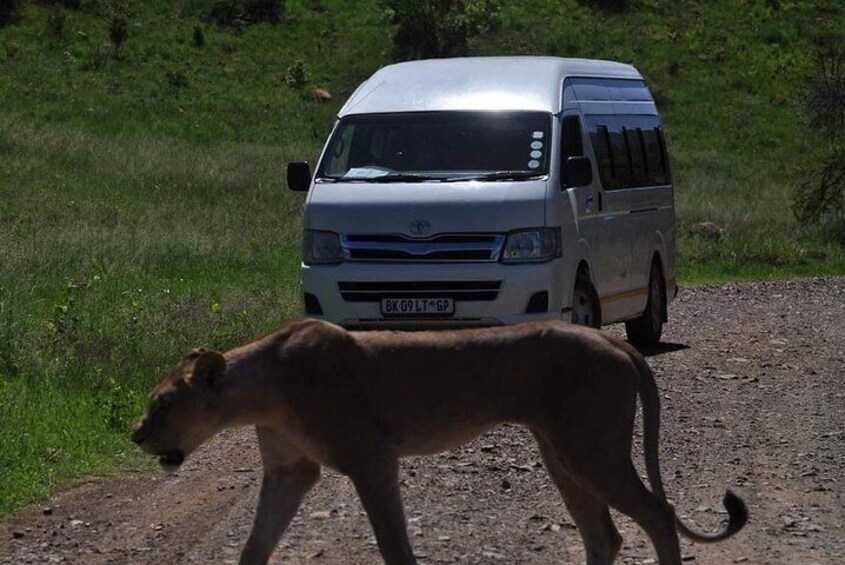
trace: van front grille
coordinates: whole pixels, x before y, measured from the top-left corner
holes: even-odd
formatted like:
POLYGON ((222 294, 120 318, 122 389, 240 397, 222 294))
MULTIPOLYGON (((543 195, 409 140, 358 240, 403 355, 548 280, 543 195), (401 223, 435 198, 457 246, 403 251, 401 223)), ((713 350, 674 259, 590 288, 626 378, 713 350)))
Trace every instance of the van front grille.
POLYGON ((379 302, 385 298, 451 298, 456 301, 492 301, 497 298, 501 285, 501 281, 407 281, 385 282, 337 282, 343 300, 350 302, 379 302))
POLYGON ((358 234, 341 236, 341 242, 349 261, 394 262, 494 262, 498 260, 505 239, 504 235, 488 234, 443 234, 424 239, 415 239, 395 234, 379 235, 358 234))

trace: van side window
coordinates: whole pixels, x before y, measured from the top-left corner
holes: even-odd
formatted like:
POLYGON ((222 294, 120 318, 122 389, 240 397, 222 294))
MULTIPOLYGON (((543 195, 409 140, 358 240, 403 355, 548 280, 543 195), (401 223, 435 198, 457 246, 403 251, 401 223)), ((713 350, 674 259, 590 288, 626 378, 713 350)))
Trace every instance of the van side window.
POLYGON ((638 145, 639 145, 641 158, 644 164, 645 170, 644 181, 647 182, 651 177, 654 168, 654 164, 650 164, 646 153, 644 137, 642 128, 637 128, 636 133, 637 133, 638 145))
POLYGON ((561 171, 561 182, 564 187, 568 184, 565 175, 565 166, 566 162, 569 157, 584 156, 582 141, 582 136, 580 122, 578 116, 565 116, 562 122, 561 143, 561 159, 560 163, 561 171))
POLYGON ((641 128, 631 129, 633 128, 623 127, 623 132, 628 152, 628 156, 631 168, 629 187, 636 187, 645 186, 648 184, 647 175, 647 165, 646 158, 643 146, 641 142, 641 128))
POLYGON ((648 185, 663 185, 667 183, 667 178, 665 165, 665 161, 660 141, 661 133, 659 128, 655 128, 642 129, 646 155, 650 174, 648 180, 648 185))
POLYGON ((614 171, 614 164, 611 149, 611 142, 607 125, 601 125, 595 124, 590 127, 591 146, 592 145, 600 175, 602 186, 606 189, 610 189, 616 187, 616 181, 614 171))
POLYGON ((619 127, 608 128, 611 145, 611 159, 613 163, 615 182, 614 188, 626 188, 631 186, 631 176, 629 173, 629 166, 625 141, 622 131, 619 127))
POLYGON ((662 170, 664 175, 663 180, 665 184, 669 184, 672 182, 671 169, 670 169, 668 153, 665 140, 665 136, 662 128, 658 128, 658 141, 660 146, 662 170))
POLYGON ((671 179, 663 131, 656 116, 650 115, 587 115, 585 119, 603 188, 609 190, 665 185, 671 183, 671 179))

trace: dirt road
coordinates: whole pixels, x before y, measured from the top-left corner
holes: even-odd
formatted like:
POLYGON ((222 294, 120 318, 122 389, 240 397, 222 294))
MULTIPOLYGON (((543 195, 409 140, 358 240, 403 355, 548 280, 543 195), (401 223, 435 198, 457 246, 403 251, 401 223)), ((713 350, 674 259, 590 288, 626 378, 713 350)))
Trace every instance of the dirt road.
MULTIPOLYGON (((728 486, 747 500, 751 518, 745 530, 729 541, 712 546, 682 542, 685 562, 708 565, 747 564, 845 564, 845 278, 736 284, 683 290, 674 305, 664 344, 649 356, 663 396, 662 465, 667 491, 684 519, 701 529, 716 529, 724 517, 719 499, 728 486)), ((261 474, 252 430, 224 434, 193 457, 177 475, 150 474, 122 480, 91 480, 0 523, 0 563, 170 564, 195 562, 234 563, 249 531, 261 474)), ((403 465, 402 480, 412 542, 422 563, 584 563, 580 539, 543 467, 529 435, 518 427, 503 427, 462 449, 437 457, 411 459, 403 465)), ((331 564, 380 563, 372 532, 347 478, 327 471, 321 484, 310 494, 273 558, 272 563, 331 564)), ((652 550, 641 531, 626 518, 615 515, 625 541, 618 563, 655 563, 652 550)), ((642 468, 638 447, 634 457, 642 468)))

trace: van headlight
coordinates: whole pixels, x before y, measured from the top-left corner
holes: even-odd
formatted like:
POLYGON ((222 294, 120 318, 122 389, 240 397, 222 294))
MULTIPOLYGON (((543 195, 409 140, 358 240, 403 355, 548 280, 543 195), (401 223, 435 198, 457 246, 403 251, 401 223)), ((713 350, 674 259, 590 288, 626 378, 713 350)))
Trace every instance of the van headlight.
POLYGON ((325 231, 306 230, 303 239, 303 261, 306 265, 329 264, 336 264, 341 263, 344 259, 344 251, 337 233, 325 231))
POLYGON ((540 228, 515 232, 508 235, 502 254, 502 263, 541 262, 561 257, 561 233, 560 228, 540 228))

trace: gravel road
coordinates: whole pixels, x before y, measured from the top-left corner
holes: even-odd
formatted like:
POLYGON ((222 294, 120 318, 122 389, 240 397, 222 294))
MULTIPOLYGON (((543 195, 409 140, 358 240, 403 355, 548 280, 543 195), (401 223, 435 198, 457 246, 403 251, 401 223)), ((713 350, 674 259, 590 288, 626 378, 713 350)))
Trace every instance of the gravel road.
MULTIPOLYGON (((715 530, 724 518, 720 501, 727 486, 747 500, 751 521, 737 537, 713 546, 681 542, 685 562, 696 564, 845 564, 845 278, 746 283, 683 289, 673 306, 663 345, 648 354, 664 399, 661 453, 665 487, 682 517, 697 528, 715 530)), ((0 563, 163 564, 197 562, 235 563, 250 526, 261 474, 252 430, 226 432, 194 456, 177 475, 149 474, 83 482, 0 523, 0 563)), ((410 459, 403 464, 402 483, 412 542, 422 563, 524 564, 583 563, 585 559, 579 536, 543 467, 529 434, 516 426, 504 426, 461 449, 439 456, 410 459)), ((310 565, 380 563, 371 529, 347 478, 325 471, 322 483, 310 494, 270 562, 310 565)), ((617 564, 656 563, 644 534, 627 518, 614 514, 625 541, 617 564)), ((641 468, 641 451, 635 446, 635 459, 641 468)))

